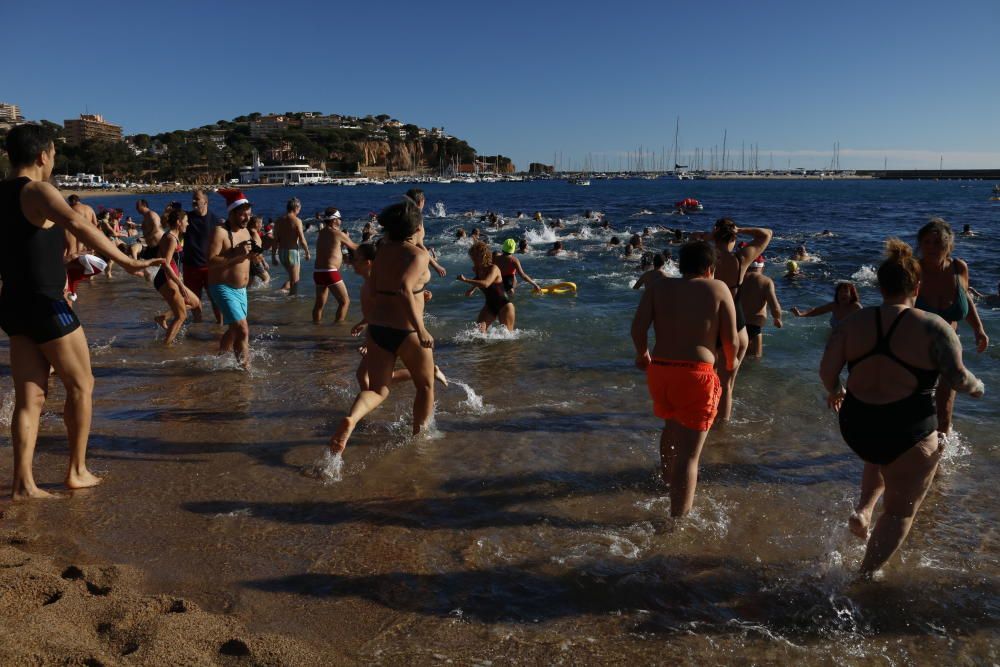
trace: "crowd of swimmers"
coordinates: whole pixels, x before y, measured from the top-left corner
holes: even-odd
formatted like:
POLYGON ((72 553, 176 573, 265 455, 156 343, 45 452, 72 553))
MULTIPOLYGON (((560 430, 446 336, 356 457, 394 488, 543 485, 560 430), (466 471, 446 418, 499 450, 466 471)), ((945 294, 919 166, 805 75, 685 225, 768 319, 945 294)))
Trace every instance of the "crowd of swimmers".
MULTIPOLYGON (((297 292, 302 258, 311 259, 298 199, 289 200, 285 214, 269 225, 253 214, 251 202, 239 189, 218 190, 227 205, 224 220, 209 212, 209 193, 195 190, 189 210, 174 202, 160 216, 142 199, 135 206, 142 222, 121 225, 122 212, 96 212, 77 198, 64 199, 50 182, 56 147, 44 127, 23 124, 7 133, 6 146, 15 177, 0 183, 0 213, 5 241, 0 245, 0 325, 8 335, 16 403, 11 424, 14 458, 13 498, 49 496, 34 483, 31 464, 51 370, 67 388, 64 418, 71 450, 66 485, 73 490, 101 482, 85 466, 94 379, 86 339, 72 306, 79 281, 119 266, 127 272, 148 277, 166 306, 154 319, 172 343, 189 315, 200 322, 207 296, 216 321, 226 327, 218 345, 245 367, 250 364, 247 289, 252 277, 265 282, 270 278, 267 254, 285 269, 288 292, 297 292)), ((838 412, 842 437, 864 462, 860 499, 849 521, 850 530, 869 541, 861 572, 875 573, 900 546, 933 479, 951 424, 956 391, 982 397, 984 385, 965 369, 956 329, 962 319, 971 324, 979 353, 990 343, 970 294, 969 266, 951 255, 954 235, 946 222, 934 218, 916 236, 919 258, 904 241, 889 239, 877 275, 883 303, 863 308, 853 283, 837 283, 830 303, 791 313, 802 318, 830 314, 831 334, 819 369, 829 406, 838 412), (881 496, 884 510, 873 526, 872 514, 881 496)), ((770 229, 740 226, 724 217, 709 231, 671 234, 679 276, 666 272, 674 250, 651 251, 643 246, 650 229, 628 239, 628 254, 641 253, 644 271, 634 287, 644 289, 630 329, 638 367, 645 373, 655 415, 665 421, 660 438, 661 474, 669 489, 672 516, 683 516, 693 506, 700 454, 713 424, 730 421, 737 377, 745 356, 762 354, 762 330, 768 318, 782 328, 782 311, 773 281, 763 273, 765 252, 774 237, 770 229)), ((447 274, 424 243, 423 193, 413 189, 400 201, 371 216, 359 244, 341 229, 341 212, 332 206, 320 212, 313 273, 316 297, 311 318, 320 323, 330 293, 337 302, 336 322, 345 321, 351 303, 341 273, 346 257, 363 282, 360 292, 361 320, 350 333, 366 337, 357 371, 359 392, 328 442, 331 452, 343 453, 357 424, 385 401, 393 384, 409 381, 415 388, 411 430, 420 434, 432 420, 435 384, 448 381, 434 361, 434 338, 426 328, 424 314, 432 272, 447 274)), ((456 278, 486 298, 477 320, 483 331, 495 321, 513 331, 517 317, 512 297, 519 279, 539 291, 517 256, 526 246, 508 238, 496 252, 475 231, 468 251, 473 272, 456 278)))

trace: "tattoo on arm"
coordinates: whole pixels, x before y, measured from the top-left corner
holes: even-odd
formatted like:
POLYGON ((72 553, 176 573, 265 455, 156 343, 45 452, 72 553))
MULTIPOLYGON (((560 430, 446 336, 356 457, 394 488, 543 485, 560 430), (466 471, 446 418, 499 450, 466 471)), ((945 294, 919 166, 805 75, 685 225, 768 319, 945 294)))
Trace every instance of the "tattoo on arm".
POLYGON ((952 328, 939 321, 927 318, 924 325, 931 336, 930 356, 939 368, 943 382, 955 390, 964 393, 972 393, 981 392, 983 388, 983 383, 964 367, 962 360, 962 348, 959 338, 952 328))

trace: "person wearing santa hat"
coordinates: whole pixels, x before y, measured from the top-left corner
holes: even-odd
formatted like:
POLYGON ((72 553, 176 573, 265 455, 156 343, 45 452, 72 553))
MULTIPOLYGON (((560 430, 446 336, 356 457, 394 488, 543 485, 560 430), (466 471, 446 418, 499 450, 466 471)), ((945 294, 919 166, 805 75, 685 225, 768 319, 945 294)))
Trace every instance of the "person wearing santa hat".
POLYGON ((227 219, 223 225, 215 229, 208 250, 208 290, 213 302, 221 311, 224 325, 229 328, 220 341, 220 354, 232 350, 239 364, 245 368, 249 368, 249 342, 247 288, 249 282, 251 254, 262 252, 259 237, 247 228, 251 215, 251 203, 239 189, 219 189, 218 193, 227 201, 227 219))
POLYGON ((763 342, 762 329, 766 322, 768 308, 773 319, 774 327, 782 328, 782 310, 776 294, 776 290, 773 280, 763 273, 765 262, 763 256, 758 256, 756 260, 750 264, 744 278, 740 302, 737 307, 742 307, 745 316, 747 333, 749 340, 748 355, 759 359, 762 355, 763 342))

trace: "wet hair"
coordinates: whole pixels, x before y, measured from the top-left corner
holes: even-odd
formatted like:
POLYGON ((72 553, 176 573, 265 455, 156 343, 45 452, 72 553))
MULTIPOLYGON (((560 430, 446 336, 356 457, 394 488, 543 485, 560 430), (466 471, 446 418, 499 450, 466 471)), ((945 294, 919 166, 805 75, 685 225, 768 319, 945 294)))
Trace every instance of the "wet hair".
POLYGON ((654 268, 659 269, 663 267, 665 263, 665 257, 660 253, 656 253, 653 255, 652 262, 654 268))
POLYGON ((713 238, 717 244, 724 245, 735 241, 737 237, 737 227, 734 221, 728 218, 721 218, 716 221, 713 233, 713 238))
POLYGON ((851 297, 849 302, 853 303, 859 302, 859 295, 856 287, 853 282, 847 281, 840 281, 836 283, 834 295, 834 301, 836 302, 842 289, 847 289, 851 297))
POLYGON ((918 260, 914 257, 912 248, 900 239, 896 238, 888 238, 885 244, 886 259, 881 263, 877 271, 878 283, 883 293, 888 296, 910 295, 915 292, 920 281, 921 273, 921 268, 918 260))
POLYGON ((376 245, 369 243, 363 243, 358 245, 355 254, 355 261, 363 260, 374 261, 376 254, 376 245))
POLYGON ((964 224, 963 229, 964 232, 968 232, 971 231, 971 224, 964 224))
POLYGON ((286 206, 286 212, 292 212, 297 208, 301 208, 301 203, 299 199, 295 197, 288 199, 286 206))
POLYGON ((616 246, 620 244, 620 240, 617 236, 613 236, 609 241, 610 246, 611 245, 616 246))
POLYGON ((554 241, 553 249, 562 249, 564 244, 560 241, 556 241, 555 243, 554 241))
POLYGON ((13 128, 7 133, 4 146, 9 158, 12 167, 20 167, 32 165, 41 153, 48 151, 54 144, 54 134, 44 126, 32 124, 24 124, 13 128))
POLYGON ((695 241, 684 244, 679 250, 679 270, 684 275, 702 275, 716 264, 717 252, 714 246, 704 241, 695 241))
POLYGON ((410 188, 405 194, 405 196, 412 200, 415 203, 419 205, 421 199, 426 200, 423 190, 416 188, 410 188))
POLYGON ((519 242, 518 247, 519 250, 523 251, 527 249, 528 247, 528 242, 526 238, 522 238, 519 242))
POLYGON ((172 229, 176 229, 182 219, 187 217, 187 213, 181 208, 171 208, 164 216, 162 222, 163 225, 172 229))
POLYGON ((925 225, 921 227, 917 234, 918 247, 928 235, 937 232, 941 237, 946 250, 946 255, 950 255, 954 247, 954 234, 950 224, 941 218, 937 217, 930 219, 925 225))
POLYGON ((641 246, 642 242, 641 238, 639 234, 633 234, 629 240, 629 245, 637 247, 641 246))
POLYGON ((680 241, 683 239, 683 233, 681 229, 675 229, 673 233, 673 236, 675 240, 680 241))
POLYGON ((466 238, 467 234, 464 228, 459 228, 456 232, 456 238, 460 239, 462 238, 466 238))
POLYGON ((469 256, 475 261, 478 260, 476 263, 486 267, 493 265, 492 252, 489 247, 485 242, 480 241, 473 244, 468 251, 469 256))
POLYGON ((67 199, 67 203, 71 206, 72 206, 79 203, 80 201, 80 197, 75 194, 71 194, 67 199))
POLYGON ((403 241, 412 236, 423 223, 423 217, 416 203, 409 199, 405 199, 398 203, 387 206, 378 215, 379 224, 383 227, 388 238, 395 241, 403 241))

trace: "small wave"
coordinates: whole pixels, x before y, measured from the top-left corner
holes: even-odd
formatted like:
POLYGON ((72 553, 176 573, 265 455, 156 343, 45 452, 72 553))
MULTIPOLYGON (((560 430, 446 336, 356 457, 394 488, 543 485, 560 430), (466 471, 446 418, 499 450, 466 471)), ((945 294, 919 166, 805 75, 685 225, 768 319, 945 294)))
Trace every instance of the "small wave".
POLYGON ((115 342, 117 337, 113 336, 106 341, 102 342, 99 340, 94 340, 90 345, 91 354, 94 356, 102 354, 110 350, 115 342))
POLYGON ((861 286, 869 287, 873 287, 877 286, 877 276, 875 268, 870 265, 862 265, 855 273, 851 275, 851 280, 861 286))
POLYGON ((548 227, 543 222, 541 230, 529 230, 524 234, 529 244, 553 243, 559 239, 554 230, 548 227))
POLYGON ((435 203, 430 212, 429 217, 438 218, 443 218, 447 216, 447 212, 444 203, 439 201, 435 203))
POLYGON ((249 517, 253 515, 251 508, 242 508, 244 509, 234 510, 229 512, 223 513, 218 513, 213 516, 216 518, 226 518, 249 517))

